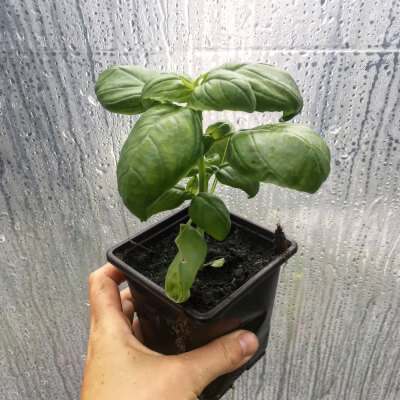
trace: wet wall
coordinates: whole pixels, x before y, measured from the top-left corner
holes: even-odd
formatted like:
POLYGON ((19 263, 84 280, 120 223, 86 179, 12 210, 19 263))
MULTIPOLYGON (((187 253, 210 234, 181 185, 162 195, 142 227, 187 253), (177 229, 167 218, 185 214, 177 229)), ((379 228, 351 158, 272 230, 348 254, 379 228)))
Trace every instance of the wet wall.
MULTIPOLYGON (((3 399, 56 399, 69 400, 78 399, 89 325, 87 276, 105 261, 106 248, 158 220, 159 216, 141 224, 123 206, 116 189, 116 169, 120 148, 136 118, 105 113, 94 96, 94 84, 100 72, 110 65, 133 64, 197 76, 227 61, 267 62, 287 71, 295 78, 304 97, 304 110, 294 121, 314 128, 328 143, 332 152, 331 175, 318 193, 311 195, 264 184, 257 197, 247 202, 245 193, 219 185, 216 190, 232 211, 272 229, 279 222, 299 246, 299 252, 285 267, 280 278, 269 346, 265 357, 249 372, 244 374, 224 399, 256 400, 394 400, 400 398, 400 224, 399 220, 400 138, 400 4, 397 0, 271 1, 252 0, 156 1, 98 1, 2 0, 0 12, 0 393, 3 399)), ((215 113, 205 113, 205 123, 228 117, 237 127, 246 128, 277 121, 277 114, 215 113)))

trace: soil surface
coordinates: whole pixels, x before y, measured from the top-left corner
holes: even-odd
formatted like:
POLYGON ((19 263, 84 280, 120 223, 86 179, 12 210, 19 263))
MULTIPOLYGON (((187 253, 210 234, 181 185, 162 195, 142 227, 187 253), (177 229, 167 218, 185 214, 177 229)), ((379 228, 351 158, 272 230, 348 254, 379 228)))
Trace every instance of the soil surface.
MULTIPOLYGON (((206 262, 212 261, 221 258, 225 258, 225 264, 219 268, 208 266, 199 272, 191 289, 191 296, 185 304, 201 312, 206 312, 212 309, 226 297, 230 295, 270 262, 278 252, 275 244, 248 231, 233 225, 230 233, 222 243, 205 234, 208 247, 206 262)), ((178 233, 178 226, 172 231, 167 232, 157 238, 157 242, 147 242, 144 247, 133 244, 121 258, 126 263, 160 286, 164 288, 164 280, 169 265, 177 253, 177 248, 174 241, 178 233)), ((286 242, 282 231, 280 229, 279 234, 280 240, 286 242)), ((279 245, 279 254, 283 250, 279 245)))

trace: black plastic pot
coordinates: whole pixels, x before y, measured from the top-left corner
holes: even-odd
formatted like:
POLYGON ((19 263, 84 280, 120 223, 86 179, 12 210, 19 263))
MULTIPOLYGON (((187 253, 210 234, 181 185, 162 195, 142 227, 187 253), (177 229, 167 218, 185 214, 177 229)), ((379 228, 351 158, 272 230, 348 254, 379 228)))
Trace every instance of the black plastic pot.
MULTIPOLYGON (((297 251, 297 244, 292 240, 286 251, 277 257, 243 285, 214 308, 206 313, 202 313, 182 304, 176 304, 166 297, 164 290, 121 260, 118 255, 123 253, 132 245, 131 240, 145 245, 147 241, 153 240, 168 230, 175 229, 180 223, 188 221, 188 210, 184 209, 153 226, 141 233, 111 248, 107 253, 107 259, 126 274, 137 314, 140 319, 145 343, 149 348, 164 354, 177 354, 197 348, 218 337, 237 329, 246 329, 255 333, 259 341, 259 349, 249 362, 238 370, 220 377, 205 388, 199 398, 203 400, 217 400, 228 390, 243 371, 249 369, 264 355, 268 340, 272 310, 281 265, 297 251)), ((274 238, 274 233, 231 213, 232 225, 257 235, 266 241, 273 242, 274 238)))

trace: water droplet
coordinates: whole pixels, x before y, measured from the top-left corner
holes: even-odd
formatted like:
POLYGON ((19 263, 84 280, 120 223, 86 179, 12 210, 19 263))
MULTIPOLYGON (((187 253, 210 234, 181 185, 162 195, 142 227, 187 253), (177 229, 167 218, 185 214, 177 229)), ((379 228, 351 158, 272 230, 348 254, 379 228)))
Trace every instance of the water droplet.
POLYGON ((89 94, 88 99, 89 103, 95 106, 98 106, 99 105, 97 101, 90 95, 89 94))

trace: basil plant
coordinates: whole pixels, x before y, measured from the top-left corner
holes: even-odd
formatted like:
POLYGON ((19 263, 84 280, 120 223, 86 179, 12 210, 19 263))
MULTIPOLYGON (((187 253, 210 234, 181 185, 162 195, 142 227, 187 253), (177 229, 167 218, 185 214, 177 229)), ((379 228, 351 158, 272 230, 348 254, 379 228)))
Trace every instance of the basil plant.
POLYGON ((212 70, 194 80, 190 76, 159 72, 134 65, 110 67, 101 73, 95 87, 97 98, 106 110, 121 114, 142 114, 134 126, 122 148, 117 168, 118 188, 124 203, 131 212, 143 221, 162 211, 176 208, 186 201, 190 201, 188 223, 180 225, 180 231, 176 239, 177 253, 168 270, 165 282, 166 295, 175 302, 185 302, 190 295, 190 289, 198 271, 207 266, 222 267, 223 258, 204 265, 207 249, 204 232, 221 242, 229 233, 231 224, 229 211, 222 200, 214 194, 217 182, 245 191, 250 199, 258 193, 260 182, 269 183, 310 193, 316 192, 330 172, 330 153, 326 144, 318 134, 308 127, 286 123, 302 110, 303 102, 296 83, 289 74, 270 65, 259 63, 228 63, 212 70), (203 130, 202 113, 207 110, 233 110, 251 112, 279 111, 283 113, 280 122, 246 129, 237 129, 228 121, 217 121, 203 130), (186 184, 178 183, 185 178, 186 184))

